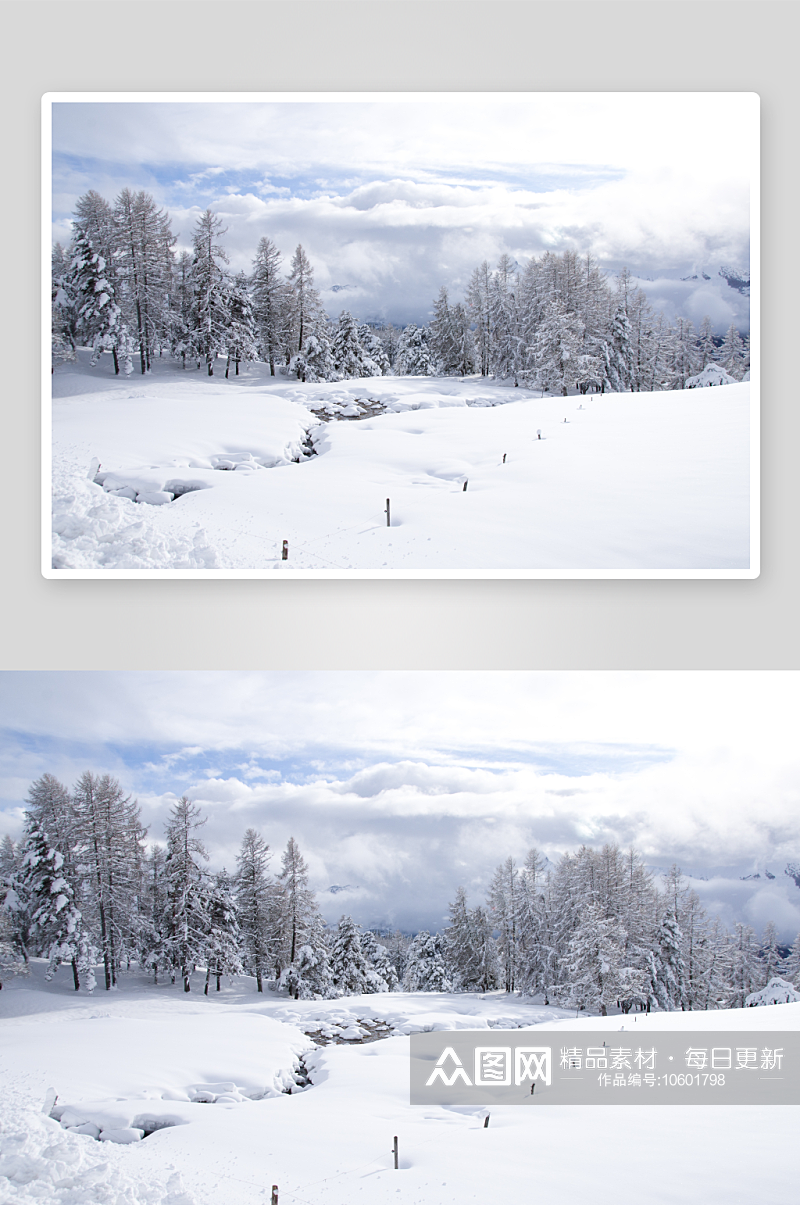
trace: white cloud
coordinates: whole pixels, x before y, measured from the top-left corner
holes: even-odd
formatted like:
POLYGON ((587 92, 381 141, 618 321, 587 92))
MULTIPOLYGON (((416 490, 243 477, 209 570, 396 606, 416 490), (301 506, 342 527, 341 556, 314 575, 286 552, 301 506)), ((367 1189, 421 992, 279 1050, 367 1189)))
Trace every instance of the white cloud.
MULTIPOLYGON (((74 200, 90 186, 111 197, 125 184, 148 188, 169 211, 186 244, 197 214, 210 205, 229 223, 228 244, 234 269, 249 267, 258 237, 269 234, 287 257, 301 241, 316 268, 318 285, 354 285, 350 301, 360 318, 385 314, 398 321, 424 318, 442 283, 461 293, 474 266, 505 251, 521 259, 549 248, 588 251, 611 269, 625 263, 639 271, 678 270, 696 262, 748 264, 750 163, 758 122, 754 98, 745 94, 532 94, 415 98, 411 95, 364 101, 243 104, 59 104, 54 111, 54 147, 66 160, 57 162, 54 236, 63 241, 74 200), (709 150, 707 131, 714 128, 714 148, 709 150)), ((711 298, 712 317, 721 324, 726 317, 711 298)))
POLYGON ((408 927, 437 923, 460 881, 479 897, 498 861, 536 845, 553 859, 582 842, 634 844, 651 864, 667 865, 674 860, 696 874, 727 867, 725 878, 698 889, 709 902, 760 927, 769 914, 790 938, 800 894, 783 872, 787 861, 800 861, 800 755, 795 738, 800 720, 800 675, 794 672, 644 673, 465 672, 461 673, 87 673, 7 673, 0 675, 0 724, 8 734, 0 758, 0 830, 21 834, 22 805, 29 782, 47 769, 70 784, 86 768, 114 773, 138 799, 155 838, 177 796, 185 791, 209 816, 204 834, 215 866, 232 868, 245 827, 259 828, 277 853, 293 835, 311 864, 316 890, 344 883, 359 888, 352 901, 361 921, 393 920, 408 927), (770 868, 781 884, 739 884, 751 867, 770 868))

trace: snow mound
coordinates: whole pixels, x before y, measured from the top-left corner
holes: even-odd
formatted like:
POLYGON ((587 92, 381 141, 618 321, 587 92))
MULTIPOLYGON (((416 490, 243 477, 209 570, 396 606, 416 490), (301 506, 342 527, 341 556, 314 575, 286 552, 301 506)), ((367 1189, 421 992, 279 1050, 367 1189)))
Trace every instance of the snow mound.
POLYGON ((123 1141, 119 1136, 101 1148, 85 1136, 62 1129, 58 1122, 11 1098, 6 1091, 0 1106, 0 1202, 4 1205, 15 1205, 35 1201, 46 1201, 55 1205, 174 1205, 197 1205, 196 1198, 183 1189, 180 1173, 176 1172, 164 1183, 154 1179, 149 1171, 145 1180, 134 1173, 122 1149, 114 1145, 123 1141))
POLYGON ((789 982, 779 977, 775 977, 762 989, 747 996, 745 1001, 746 1007, 763 1006, 784 1003, 800 1002, 800 992, 789 982))
POLYGON ((736 380, 722 367, 718 365, 709 364, 700 373, 686 379, 685 385, 686 389, 736 384, 736 380))
MULTIPOLYGON (((204 529, 198 529, 193 536, 185 532, 161 532, 152 517, 158 508, 146 510, 130 498, 130 491, 114 494, 105 492, 101 486, 75 474, 67 480, 60 479, 54 488, 53 509, 53 567, 61 569, 94 568, 118 569, 141 568, 171 568, 212 569, 217 567, 216 551, 208 544, 204 529)), ((172 494, 139 494, 140 501, 172 501, 172 494)))

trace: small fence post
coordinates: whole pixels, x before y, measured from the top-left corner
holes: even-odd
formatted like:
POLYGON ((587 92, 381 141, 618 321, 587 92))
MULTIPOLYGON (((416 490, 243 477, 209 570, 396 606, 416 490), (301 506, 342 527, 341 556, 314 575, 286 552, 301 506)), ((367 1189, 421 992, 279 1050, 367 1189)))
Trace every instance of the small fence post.
POLYGON ((394 1167, 395 1170, 398 1170, 399 1166, 398 1155, 398 1140, 397 1136, 394 1136, 393 1145, 394 1167))
POLYGON ((468 484, 468 479, 464 481, 462 492, 466 492, 468 484))
POLYGON ((386 521, 387 528, 391 526, 390 519, 390 500, 388 497, 386 500, 386 505, 385 510, 387 523, 386 521))
POLYGON ((271 1194, 271 1205, 278 1205, 278 1186, 273 1184, 271 1194))
POLYGON ((288 544, 288 540, 283 540, 282 549, 281 559, 285 561, 288 560, 288 552, 289 548, 288 544))
POLYGON ((484 1121, 484 1128, 488 1128, 489 1126, 490 1115, 488 1112, 487 1114, 484 1121))
POLYGON ((503 456, 502 463, 504 464, 506 461, 506 453, 504 453, 503 456))

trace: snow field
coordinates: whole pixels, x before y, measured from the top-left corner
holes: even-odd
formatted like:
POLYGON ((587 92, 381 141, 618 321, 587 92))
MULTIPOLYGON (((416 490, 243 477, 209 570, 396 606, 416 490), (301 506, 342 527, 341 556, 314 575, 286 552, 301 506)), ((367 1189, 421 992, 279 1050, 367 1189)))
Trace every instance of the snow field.
MULTIPOLYGON (((485 1109, 412 1108, 408 1103, 408 1036, 312 1049, 302 1030, 325 1026, 341 1035, 364 1030, 363 1020, 384 1021, 398 1028, 495 1028, 522 1025, 555 1031, 581 1028, 573 1015, 493 992, 485 995, 406 993, 300 1003, 268 992, 260 998, 245 977, 213 999, 125 978, 118 992, 73 995, 66 978, 41 984, 44 964, 36 961, 29 984, 13 980, 0 992, 0 1075, 5 1086, 1 1109, 3 1155, 0 1203, 43 1199, 71 1203, 163 1201, 173 1205, 233 1201, 247 1205, 268 1199, 272 1183, 279 1186, 281 1204, 338 1205, 408 1202, 414 1205, 452 1205, 542 1198, 566 1205, 644 1201, 649 1205, 736 1205, 754 1200, 792 1201, 795 1176, 789 1153, 798 1120, 797 1108, 704 1107, 625 1110, 623 1127, 614 1108, 492 1109, 489 1127, 484 1128, 485 1109), (100 1144, 88 1135, 73 1134, 37 1111, 52 1083, 77 1120, 104 1094, 109 1122, 134 1118, 130 1109, 160 1108, 181 1115, 185 1121, 129 1145, 100 1144), (200 1101, 198 1087, 249 1090, 280 1074, 303 1052, 313 1085, 290 1095, 280 1092, 261 1099, 200 1101), (392 1139, 398 1135, 401 1169, 392 1167, 392 1139), (55 1188, 56 1180, 71 1178, 78 1188, 55 1188), (187 1188, 169 1187, 176 1170, 187 1188)), ((585 1018, 591 1028, 641 1033, 663 1029, 799 1029, 800 1003, 720 1012, 585 1018)))
POLYGON ((163 366, 139 385, 96 376, 81 365, 64 365, 54 378, 54 566, 65 569, 175 569, 340 576, 574 575, 746 571, 749 566, 749 384, 670 393, 540 397, 533 392, 475 379, 382 377, 314 386, 263 377, 255 366, 234 383, 163 366), (94 482, 87 477, 94 458, 101 463, 94 482), (391 527, 386 527, 385 498, 391 498, 391 527), (289 561, 280 559, 284 539, 289 543, 289 561), (363 415, 358 421, 319 421, 363 415), (318 455, 308 458, 309 435, 318 455))

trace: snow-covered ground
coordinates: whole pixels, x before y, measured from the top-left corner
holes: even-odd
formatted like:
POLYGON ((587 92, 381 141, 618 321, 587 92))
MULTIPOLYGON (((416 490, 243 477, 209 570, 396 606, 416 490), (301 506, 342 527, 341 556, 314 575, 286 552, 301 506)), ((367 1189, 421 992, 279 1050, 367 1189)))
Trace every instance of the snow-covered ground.
POLYGON ((750 385, 740 384, 680 392, 554 397, 480 378, 377 378, 312 385, 269 375, 257 364, 231 380, 158 362, 148 377, 114 378, 107 356, 92 370, 82 350, 77 364, 60 364, 53 377, 52 435, 53 541, 51 576, 130 575, 153 573, 370 577, 752 576, 750 526, 750 385), (386 524, 386 498, 390 498, 391 526, 386 524))
MULTIPOLYGON (((76 995, 63 968, 49 986, 43 980, 44 963, 36 961, 30 977, 4 984, 0 1003, 0 1204, 44 1200, 66 1205, 203 1204, 222 1201, 252 1205, 269 1199, 272 1184, 278 1184, 280 1205, 346 1205, 396 1202, 443 1205, 541 1199, 567 1205, 617 1205, 621 1202, 721 1205, 756 1201, 790 1202, 797 1192, 791 1152, 799 1119, 797 1107, 654 1107, 620 1114, 613 1107, 493 1108, 490 1127, 484 1128, 485 1110, 409 1106, 409 1031, 434 1028, 575 1027, 574 1015, 502 995, 394 994, 314 1003, 257 993, 248 978, 208 998, 167 985, 156 989, 135 975, 124 978, 118 991, 76 995), (395 1036, 348 1046, 365 1028, 364 1021, 383 1022, 395 1036), (305 1034, 312 1030, 346 1039, 320 1049, 305 1034), (60 1121, 41 1111, 53 1087, 60 1121), (97 1140, 97 1131, 135 1138, 129 1143, 97 1140), (400 1169, 392 1166, 392 1139, 399 1138, 400 1169), (303 1086, 301 1056, 312 1083, 303 1086), (298 1079, 291 1095, 280 1089, 298 1079)), ((650 1015, 635 1020, 637 1032, 662 1029, 800 1029, 800 1003, 724 1012, 650 1015)), ((590 1019, 592 1029, 632 1028, 631 1016, 590 1019)))

